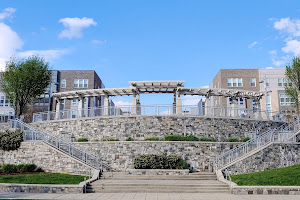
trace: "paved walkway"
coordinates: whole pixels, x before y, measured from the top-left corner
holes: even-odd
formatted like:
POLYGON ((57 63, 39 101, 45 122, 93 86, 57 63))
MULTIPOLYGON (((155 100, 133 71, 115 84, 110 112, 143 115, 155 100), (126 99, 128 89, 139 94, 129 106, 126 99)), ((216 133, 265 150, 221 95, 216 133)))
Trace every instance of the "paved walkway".
POLYGON ((190 193, 101 193, 79 194, 58 194, 36 193, 1 193, 0 196, 1 199, 73 199, 71 200, 80 199, 87 199, 94 200, 92 199, 103 200, 300 200, 300 195, 252 195, 254 196, 248 195, 242 195, 220 194, 212 194, 190 193))

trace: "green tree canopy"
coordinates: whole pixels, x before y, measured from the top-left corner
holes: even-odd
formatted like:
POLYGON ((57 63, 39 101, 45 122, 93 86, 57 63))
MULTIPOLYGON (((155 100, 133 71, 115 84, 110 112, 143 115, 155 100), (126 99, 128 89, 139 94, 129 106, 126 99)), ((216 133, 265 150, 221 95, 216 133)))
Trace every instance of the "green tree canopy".
POLYGON ((32 56, 23 60, 19 60, 13 57, 6 63, 6 69, 2 76, 2 88, 7 98, 13 106, 16 114, 19 118, 26 110, 26 106, 32 103, 43 94, 44 94, 46 89, 50 82, 52 73, 49 69, 49 63, 45 62, 43 58, 36 56, 32 56))
POLYGON ((288 79, 288 84, 286 84, 285 89, 285 93, 292 97, 292 98, 295 102, 295 106, 297 109, 298 114, 299 112, 299 103, 300 85, 300 57, 295 57, 292 62, 293 63, 288 66, 286 66, 286 71, 285 73, 288 79))

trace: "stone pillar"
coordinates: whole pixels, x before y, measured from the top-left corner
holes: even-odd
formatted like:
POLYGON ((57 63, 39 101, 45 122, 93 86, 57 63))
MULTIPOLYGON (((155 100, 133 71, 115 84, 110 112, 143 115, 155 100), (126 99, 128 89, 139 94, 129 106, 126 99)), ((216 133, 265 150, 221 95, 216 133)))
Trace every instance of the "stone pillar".
POLYGON ((206 97, 205 102, 205 116, 210 116, 210 96, 208 95, 204 96, 206 97))
POLYGON ((84 98, 83 97, 79 97, 78 100, 78 117, 84 117, 84 98))
POLYGON ((232 107, 231 105, 232 111, 231 110, 232 113, 233 118, 234 117, 238 117, 238 99, 236 97, 232 97, 232 105, 231 103, 232 107))
POLYGON ((262 116, 260 103, 260 99, 255 99, 255 111, 256 109, 255 117, 258 119, 262 119, 262 116))
POLYGON ((173 107, 172 114, 175 115, 176 113, 176 93, 174 93, 173 107))
POLYGON ((104 99, 104 116, 108 116, 109 114, 109 96, 106 95, 104 99))
POLYGON ((56 107, 56 111, 55 118, 56 120, 60 119, 60 114, 61 102, 62 100, 61 99, 57 99, 56 107))
POLYGON ((134 91, 132 101, 131 114, 132 115, 137 115, 137 105, 136 94, 134 91))
POLYGON ((178 90, 177 92, 176 107, 176 114, 178 115, 182 115, 182 101, 180 97, 180 93, 178 90))

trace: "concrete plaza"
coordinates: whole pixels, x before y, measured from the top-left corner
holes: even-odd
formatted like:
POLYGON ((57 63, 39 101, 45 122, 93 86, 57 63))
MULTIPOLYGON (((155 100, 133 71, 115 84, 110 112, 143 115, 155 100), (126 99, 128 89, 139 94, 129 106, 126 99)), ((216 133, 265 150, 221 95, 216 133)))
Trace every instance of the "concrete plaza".
POLYGON ((70 199, 74 200, 75 199, 108 200, 222 200, 282 200, 299 200, 299 195, 243 195, 221 194, 216 194, 194 193, 98 193, 76 194, 59 194, 37 193, 1 193, 0 196, 1 199, 70 199))

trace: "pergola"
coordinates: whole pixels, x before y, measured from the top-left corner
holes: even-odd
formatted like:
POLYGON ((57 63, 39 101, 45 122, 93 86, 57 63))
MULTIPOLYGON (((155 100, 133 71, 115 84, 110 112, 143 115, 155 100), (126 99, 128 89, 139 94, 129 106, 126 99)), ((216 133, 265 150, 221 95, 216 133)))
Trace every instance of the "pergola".
POLYGON ((128 96, 133 95, 132 101, 131 114, 136 116, 138 113, 137 107, 138 108, 140 104, 140 94, 147 93, 174 93, 174 101, 173 103, 174 111, 172 111, 178 115, 182 115, 182 106, 181 95, 191 95, 206 96, 206 109, 210 104, 209 100, 211 96, 219 96, 228 97, 232 98, 232 105, 234 109, 237 105, 238 98, 251 99, 255 100, 256 104, 255 105, 259 106, 259 101, 264 94, 260 92, 242 90, 230 89, 215 88, 191 87, 184 87, 184 81, 129 81, 130 85, 128 88, 116 88, 94 89, 82 90, 63 92, 53 94, 53 96, 57 101, 56 110, 60 109, 61 100, 66 99, 79 99, 78 110, 84 109, 84 105, 83 100, 86 97, 97 97, 104 96, 104 108, 109 107, 109 96, 121 96, 126 95, 128 96))

